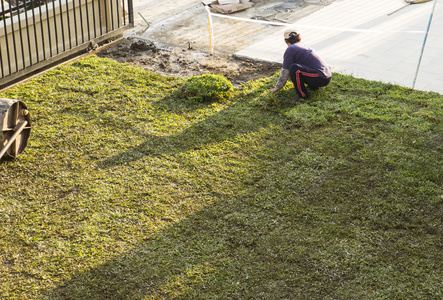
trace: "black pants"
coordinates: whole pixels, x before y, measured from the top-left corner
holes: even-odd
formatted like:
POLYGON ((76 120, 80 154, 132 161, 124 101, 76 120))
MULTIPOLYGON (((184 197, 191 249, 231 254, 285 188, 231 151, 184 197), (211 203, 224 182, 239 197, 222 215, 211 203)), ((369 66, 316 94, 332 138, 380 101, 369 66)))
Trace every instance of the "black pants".
POLYGON ((305 98, 309 97, 309 93, 307 90, 306 85, 313 89, 316 89, 320 87, 326 86, 330 82, 331 78, 321 78, 317 71, 311 68, 302 65, 296 64, 292 64, 289 70, 291 79, 294 85, 295 89, 297 93, 300 97, 305 98))

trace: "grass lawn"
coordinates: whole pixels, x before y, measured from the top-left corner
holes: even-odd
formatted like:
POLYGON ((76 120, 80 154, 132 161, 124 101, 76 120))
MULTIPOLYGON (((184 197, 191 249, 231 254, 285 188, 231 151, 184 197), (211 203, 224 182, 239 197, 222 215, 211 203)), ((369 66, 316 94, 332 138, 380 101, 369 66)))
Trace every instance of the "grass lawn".
POLYGON ((184 95, 182 88, 187 79, 162 76, 110 60, 92 56, 53 70, 42 76, 2 93, 0 97, 22 99, 31 112, 32 130, 28 148, 16 159, 0 160, 0 299, 443 299, 443 96, 336 74, 328 87, 313 92, 311 99, 299 105, 292 104, 293 91, 288 84, 282 92, 270 94, 278 75, 237 86, 226 100, 200 102, 184 95))

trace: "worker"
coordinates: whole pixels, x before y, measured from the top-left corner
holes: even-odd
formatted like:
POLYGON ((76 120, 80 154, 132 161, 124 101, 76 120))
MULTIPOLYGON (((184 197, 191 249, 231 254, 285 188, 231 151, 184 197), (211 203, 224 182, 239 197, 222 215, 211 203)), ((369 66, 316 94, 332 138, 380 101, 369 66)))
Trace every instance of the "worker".
POLYGON ((298 101, 302 98, 307 99, 309 95, 306 85, 312 90, 328 85, 331 79, 331 72, 330 68, 326 63, 314 50, 302 43, 300 35, 296 30, 290 29, 284 31, 284 37, 285 41, 288 46, 284 54, 282 69, 275 87, 269 91, 274 92, 278 91, 284 87, 289 77, 291 78, 297 95, 293 100, 298 101))

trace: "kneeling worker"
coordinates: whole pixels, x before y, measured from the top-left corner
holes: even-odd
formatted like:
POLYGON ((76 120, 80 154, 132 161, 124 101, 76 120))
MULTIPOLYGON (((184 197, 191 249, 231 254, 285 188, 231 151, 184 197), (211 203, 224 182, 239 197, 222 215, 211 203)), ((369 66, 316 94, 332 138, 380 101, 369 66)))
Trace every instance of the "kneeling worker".
POLYGON ((290 76, 298 95, 299 96, 293 99, 299 101, 299 98, 308 98, 309 94, 306 85, 314 90, 327 85, 331 79, 331 72, 330 68, 322 58, 312 49, 301 42, 300 34, 293 30, 286 30, 284 34, 285 41, 288 46, 284 54, 282 69, 275 88, 271 89, 270 92, 276 92, 284 87, 290 76))

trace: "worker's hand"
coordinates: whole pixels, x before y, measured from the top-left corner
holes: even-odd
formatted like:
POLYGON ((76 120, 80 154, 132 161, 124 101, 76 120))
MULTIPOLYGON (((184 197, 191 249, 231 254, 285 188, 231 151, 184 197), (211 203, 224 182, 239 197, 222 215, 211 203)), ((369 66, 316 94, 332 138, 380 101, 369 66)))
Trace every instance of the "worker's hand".
POLYGON ((268 90, 272 93, 273 93, 279 90, 275 89, 277 88, 272 88, 274 89, 268 90))

